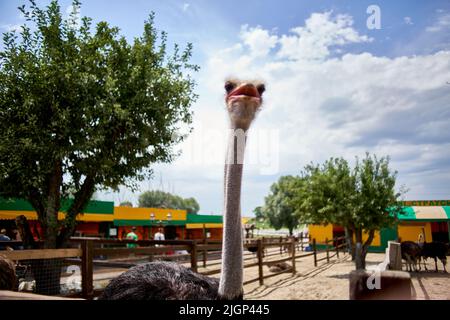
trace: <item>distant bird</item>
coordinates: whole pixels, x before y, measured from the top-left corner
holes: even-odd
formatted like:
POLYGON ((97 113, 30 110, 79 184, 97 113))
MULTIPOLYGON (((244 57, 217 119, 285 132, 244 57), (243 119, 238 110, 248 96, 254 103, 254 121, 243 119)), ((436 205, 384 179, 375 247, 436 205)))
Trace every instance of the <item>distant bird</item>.
POLYGON ((230 80, 225 83, 226 95, 225 99, 231 127, 229 134, 224 176, 224 225, 222 249, 222 262, 220 279, 211 278, 195 273, 189 269, 175 263, 163 262, 156 262, 135 266, 111 281, 99 298, 101 300, 117 300, 121 299, 132 300, 189 300, 193 299, 202 300, 224 299, 229 300, 243 298, 243 244, 240 200, 243 165, 243 156, 245 148, 246 136, 248 130, 262 104, 262 95, 265 90, 264 84, 256 82, 245 82, 237 80, 230 80))

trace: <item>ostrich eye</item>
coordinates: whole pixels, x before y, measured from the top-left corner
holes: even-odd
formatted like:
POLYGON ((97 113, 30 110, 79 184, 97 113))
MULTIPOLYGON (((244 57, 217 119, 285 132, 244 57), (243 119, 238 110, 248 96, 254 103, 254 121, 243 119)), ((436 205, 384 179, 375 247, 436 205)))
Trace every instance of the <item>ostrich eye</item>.
POLYGON ((261 84, 257 86, 258 93, 261 95, 265 92, 266 89, 264 84, 261 84))
POLYGON ((236 86, 237 85, 229 81, 228 81, 226 82, 224 87, 227 93, 230 93, 236 86))

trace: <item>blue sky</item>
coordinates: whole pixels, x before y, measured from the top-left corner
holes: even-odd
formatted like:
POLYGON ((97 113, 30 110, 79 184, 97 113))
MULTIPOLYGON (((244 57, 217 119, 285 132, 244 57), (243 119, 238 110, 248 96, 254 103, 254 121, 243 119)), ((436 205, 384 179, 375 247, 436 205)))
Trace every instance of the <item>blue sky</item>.
MULTIPOLYGON (((343 156, 350 161, 366 152, 392 156, 392 169, 399 170, 398 183, 409 187, 406 199, 450 199, 450 86, 445 82, 450 80, 450 1, 206 1, 144 1, 93 0, 82 3, 81 15, 92 17, 95 22, 105 20, 118 27, 129 40, 141 34, 144 21, 152 10, 156 13, 156 28, 168 32, 169 41, 181 44, 192 42, 194 46, 193 61, 202 67, 196 76, 199 99, 194 106, 194 132, 188 141, 179 147, 183 155, 171 165, 154 165, 155 179, 141 183, 141 191, 159 188, 199 199, 202 213, 222 214, 222 170, 223 148, 221 132, 226 132, 227 121, 223 103, 222 82, 229 75, 263 78, 267 84, 266 102, 252 129, 248 154, 249 160, 244 175, 242 205, 243 215, 250 215, 254 207, 262 205, 272 183, 284 174, 298 174, 303 166, 310 162, 321 162, 332 156, 343 156), (371 4, 380 7, 381 29, 369 29, 366 24, 369 15, 366 11, 371 4)), ((0 32, 17 28, 24 22, 16 8, 25 0, 0 0, 0 32)), ((118 193, 100 192, 98 198, 117 201, 130 200, 136 204, 138 194, 123 188, 118 193)), ((71 1, 60 1, 63 12, 69 7, 71 1)))

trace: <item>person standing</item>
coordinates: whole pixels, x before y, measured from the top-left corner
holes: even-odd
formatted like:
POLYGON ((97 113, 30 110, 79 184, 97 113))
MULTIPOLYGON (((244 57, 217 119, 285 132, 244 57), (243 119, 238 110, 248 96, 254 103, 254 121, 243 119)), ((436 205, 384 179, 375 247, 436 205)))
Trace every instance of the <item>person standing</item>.
MULTIPOLYGON (((11 238, 6 235, 6 229, 1 229, 0 232, 0 241, 11 241, 11 238)), ((0 250, 5 250, 6 248, 6 246, 2 245, 0 245, 0 250)))
MULTIPOLYGON (((22 239, 20 233, 18 229, 15 229, 11 232, 13 232, 15 242, 16 241, 22 241, 22 239)), ((13 248, 17 250, 22 250, 24 249, 23 245, 17 245, 13 248)))
MULTIPOLYGON (((161 228, 159 228, 157 233, 154 234, 154 240, 165 240, 165 236, 163 232, 163 229, 161 228)), ((161 245, 156 245, 157 247, 161 245)))
MULTIPOLYGON (((136 241, 140 239, 139 238, 137 234, 135 233, 136 229, 136 227, 132 227, 132 231, 127 234, 126 239, 128 240, 132 240, 136 241)), ((128 243, 127 246, 127 248, 136 248, 137 246, 137 244, 128 243)))
POLYGON ((154 240, 165 240, 165 236, 163 232, 163 229, 161 228, 159 228, 157 233, 155 233, 154 238, 154 240))

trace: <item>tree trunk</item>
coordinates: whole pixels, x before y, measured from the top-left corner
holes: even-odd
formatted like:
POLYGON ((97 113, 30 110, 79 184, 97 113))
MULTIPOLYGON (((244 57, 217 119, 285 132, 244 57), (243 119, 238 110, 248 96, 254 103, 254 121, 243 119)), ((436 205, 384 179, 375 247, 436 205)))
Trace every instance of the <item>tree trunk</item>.
POLYGON ((352 257, 352 261, 356 260, 355 259, 355 248, 353 244, 353 231, 352 229, 348 227, 344 227, 345 232, 345 236, 347 247, 347 251, 352 257))
MULTIPOLYGON (((36 190, 31 193, 29 197, 30 202, 38 214, 39 221, 43 230, 44 242, 44 248, 49 249, 62 248, 66 247, 68 242, 76 227, 76 217, 84 208, 90 199, 95 189, 95 175, 90 175, 86 177, 80 189, 76 192, 74 201, 66 214, 66 218, 63 222, 58 221, 58 215, 61 204, 61 187, 63 180, 62 163, 56 160, 53 171, 49 176, 45 187, 46 192, 45 196, 36 190)), ((63 263, 63 259, 41 259, 39 260, 31 260, 32 272, 36 282, 36 293, 50 295, 58 295, 60 292, 60 279, 63 263)))
POLYGON ((368 249, 374 238, 374 234, 375 232, 374 230, 370 230, 369 233, 368 238, 364 243, 362 247, 361 258, 362 262, 361 264, 364 268, 365 270, 366 262, 366 258, 368 251, 368 249))
POLYGON ((32 270, 34 278, 36 283, 36 287, 35 292, 39 294, 48 295, 56 295, 60 294, 60 279, 62 271, 63 259, 40 259, 35 261, 32 265, 32 270))
POLYGON ((355 231, 356 244, 355 253, 355 265, 357 270, 364 270, 365 268, 365 258, 363 255, 362 235, 362 229, 358 228, 355 231))
MULTIPOLYGON (((23 264, 31 265, 31 271, 34 277, 36 285, 35 292, 40 294, 49 295, 56 295, 60 293, 60 282, 61 270, 63 263, 63 259, 38 259, 34 260, 22 261, 23 264)), ((28 221, 23 215, 16 218, 16 223, 23 242, 24 249, 39 249, 38 245, 34 240, 28 221)), ((49 247, 48 243, 46 247, 49 247)))

